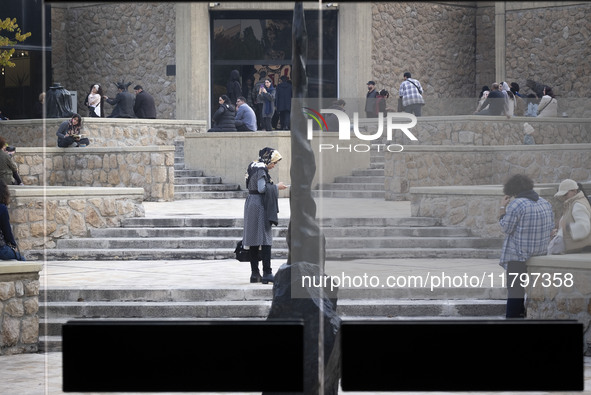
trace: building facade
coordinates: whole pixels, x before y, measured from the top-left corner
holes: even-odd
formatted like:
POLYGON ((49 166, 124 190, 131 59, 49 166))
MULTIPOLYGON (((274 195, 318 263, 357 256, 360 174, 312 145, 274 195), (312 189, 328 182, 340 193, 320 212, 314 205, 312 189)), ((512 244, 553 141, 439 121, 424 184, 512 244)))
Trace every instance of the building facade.
MULTIPOLYGON (((309 71, 311 94, 329 98, 345 98, 354 112, 364 102, 367 81, 374 80, 379 88, 388 90, 395 99, 404 71, 410 71, 423 85, 427 104, 422 114, 471 114, 476 106, 476 98, 482 86, 502 81, 519 83, 523 92, 528 92, 525 81, 530 80, 552 86, 560 102, 560 113, 566 112, 568 116, 589 116, 585 106, 591 75, 591 45, 591 2, 416 2, 322 3, 304 3, 309 20, 310 60, 309 71)), ((99 83, 110 97, 116 93, 114 82, 123 80, 141 85, 155 97, 159 118, 209 120, 217 107, 217 96, 225 92, 225 84, 232 69, 240 70, 242 86, 264 69, 275 78, 289 73, 291 62, 291 14, 293 3, 272 2, 168 3, 51 3, 52 45, 52 75, 48 82, 59 82, 68 89, 78 91, 78 108, 83 108, 83 100, 92 84, 99 83)))

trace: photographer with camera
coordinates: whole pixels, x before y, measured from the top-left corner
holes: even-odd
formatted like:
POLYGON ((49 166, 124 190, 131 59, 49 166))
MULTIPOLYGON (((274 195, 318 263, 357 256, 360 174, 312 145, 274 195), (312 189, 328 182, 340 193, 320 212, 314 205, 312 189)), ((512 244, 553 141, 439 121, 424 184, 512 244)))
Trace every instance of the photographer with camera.
POLYGON ((56 134, 58 137, 58 147, 62 148, 75 147, 83 147, 89 145, 89 139, 81 136, 80 131, 82 125, 82 121, 80 115, 74 114, 71 119, 63 122, 60 126, 56 134))
POLYGON ((17 171, 18 169, 12 158, 6 150, 7 145, 6 140, 2 137, 0 137, 0 147, 2 147, 0 150, 0 179, 4 180, 7 185, 13 185, 13 176, 15 173, 18 174, 17 171))
MULTIPOLYGON (((7 146, 9 145, 5 143, 2 149, 3 151, 7 153, 7 154, 13 162, 15 166, 15 169, 19 167, 18 166, 15 161, 14 163, 14 159, 13 157, 16 151, 16 147, 12 146, 7 146)), ((18 173, 17 169, 12 171, 13 180, 12 185, 24 185, 24 184, 18 173)))

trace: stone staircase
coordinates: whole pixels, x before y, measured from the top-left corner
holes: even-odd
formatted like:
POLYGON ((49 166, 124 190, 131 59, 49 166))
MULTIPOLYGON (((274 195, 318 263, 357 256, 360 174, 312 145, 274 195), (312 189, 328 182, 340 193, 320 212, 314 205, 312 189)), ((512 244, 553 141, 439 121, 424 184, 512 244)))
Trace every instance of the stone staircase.
POLYGON ((193 199, 213 199, 236 198, 245 198, 248 191, 240 190, 239 184, 223 183, 221 177, 215 177, 205 176, 201 170, 190 170, 185 168, 184 159, 184 140, 175 140, 175 162, 174 166, 175 172, 175 183, 174 200, 193 199))
MULTIPOLYGON (((242 238, 243 218, 168 217, 164 218, 143 218, 125 218, 120 228, 92 229, 88 238, 59 239, 55 249, 29 251, 27 257, 31 260, 89 260, 124 260, 225 259, 234 257, 233 251, 238 240, 242 238)), ((469 228, 441 226, 439 220, 432 218, 411 217, 407 218, 327 218, 319 221, 326 238, 326 259, 402 258, 498 258, 502 243, 502 239, 487 239, 473 236, 469 228)), ((286 238, 288 219, 280 219, 279 224, 274 230, 273 257, 286 259, 288 251, 286 238)))
MULTIPOLYGON (((40 341, 39 348, 41 352, 61 351, 61 326, 70 319, 117 320, 165 320, 170 321, 229 318, 234 319, 266 319, 271 305, 272 286, 263 286, 240 289, 89 289, 51 288, 41 293, 39 313, 40 317, 40 341)), ((498 288, 482 289, 441 289, 437 295, 428 289, 390 289, 386 291, 373 289, 349 289, 339 289, 337 311, 343 320, 352 319, 374 320, 385 319, 502 319, 505 311, 505 290, 498 288)))
POLYGON ((343 176, 335 177, 334 182, 330 183, 320 184, 313 192, 313 197, 338 198, 376 198, 385 199, 385 191, 384 156, 383 152, 372 151, 370 154, 370 169, 355 169, 350 176, 343 176))

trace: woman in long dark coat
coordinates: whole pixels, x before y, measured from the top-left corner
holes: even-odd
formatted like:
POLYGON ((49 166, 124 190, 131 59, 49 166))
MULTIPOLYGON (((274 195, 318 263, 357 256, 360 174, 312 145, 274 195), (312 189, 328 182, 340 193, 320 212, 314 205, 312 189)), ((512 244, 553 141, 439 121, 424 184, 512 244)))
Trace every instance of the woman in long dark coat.
POLYGON ((275 185, 270 176, 268 170, 273 169, 282 158, 281 154, 273 148, 265 147, 259 153, 259 159, 248 166, 246 176, 246 185, 249 192, 244 208, 244 220, 243 243, 244 248, 250 250, 251 275, 250 279, 251 283, 261 282, 266 284, 274 280, 271 267, 272 225, 277 225, 278 200, 278 191, 286 189, 286 185, 282 181, 275 185), (259 249, 261 250, 263 273, 262 278, 259 271, 258 262, 259 249))

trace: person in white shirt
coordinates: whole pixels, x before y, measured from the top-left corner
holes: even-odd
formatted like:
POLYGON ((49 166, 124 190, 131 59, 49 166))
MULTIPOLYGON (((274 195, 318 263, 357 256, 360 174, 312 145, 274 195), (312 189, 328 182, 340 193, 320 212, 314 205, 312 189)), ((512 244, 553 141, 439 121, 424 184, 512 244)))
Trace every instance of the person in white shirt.
POLYGON ((543 91, 543 96, 538 106, 538 117, 556 117, 558 112, 557 101, 551 87, 545 87, 543 91))
POLYGON ((553 230, 551 237, 560 237, 563 241, 563 250, 557 249, 549 252, 552 253, 570 253, 591 250, 591 205, 581 185, 570 179, 566 179, 560 183, 558 191, 554 196, 563 201, 564 212, 558 224, 558 228, 553 230))
POLYGON ((104 117, 103 108, 103 93, 102 89, 99 84, 95 84, 91 86, 91 87, 85 103, 89 110, 89 116, 94 117, 104 117))

